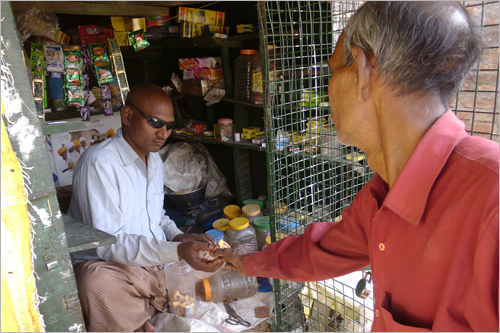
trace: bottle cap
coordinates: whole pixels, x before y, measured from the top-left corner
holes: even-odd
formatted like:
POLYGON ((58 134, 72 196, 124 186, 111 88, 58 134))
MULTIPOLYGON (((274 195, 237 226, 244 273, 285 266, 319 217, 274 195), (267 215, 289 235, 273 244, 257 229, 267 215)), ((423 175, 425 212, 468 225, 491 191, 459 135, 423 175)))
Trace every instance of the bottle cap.
POLYGON ((213 237, 215 240, 217 242, 222 239, 223 239, 224 235, 223 231, 219 229, 212 229, 205 232, 205 233, 213 237))
POLYGON ((257 53, 257 50, 255 49, 241 49, 240 52, 240 54, 250 55, 254 55, 253 54, 257 53))
POLYGON ((242 230, 248 227, 249 225, 249 223, 248 219, 241 217, 239 217, 232 220, 231 220, 230 224, 230 228, 234 230, 242 230))
POLYGON ((253 199, 245 199, 247 200, 243 200, 243 205, 255 204, 259 206, 261 208, 263 208, 264 204, 263 200, 253 199))
POLYGON ((241 214, 241 209, 239 206, 235 205, 229 205, 225 207, 223 211, 225 216, 230 219, 233 219, 239 217, 241 214))
POLYGON ((275 212, 276 214, 283 213, 287 210, 287 205, 285 203, 281 202, 277 202, 275 205, 275 212))
MULTIPOLYGON (((277 240, 281 239, 285 237, 284 233, 279 233, 276 235, 277 239, 277 240)), ((271 236, 267 236, 266 239, 266 244, 269 245, 271 244, 271 236)))
POLYGON ((226 218, 222 218, 215 221, 214 221, 212 225, 214 229, 217 229, 221 231, 225 231, 229 229, 229 226, 230 220, 226 218))
POLYGON ((208 279, 203 279, 203 284, 205 296, 205 301, 210 301, 212 297, 211 292, 210 284, 208 279))
POLYGON ((233 120, 230 118, 219 118, 217 122, 218 122, 218 124, 228 125, 233 124, 233 120))
POLYGON ((261 211, 259 206, 255 204, 249 204, 242 207, 242 213, 246 216, 257 216, 260 212, 261 211))
POLYGON ((263 230, 270 229, 269 218, 269 216, 258 217, 254 222, 254 228, 256 229, 263 230))

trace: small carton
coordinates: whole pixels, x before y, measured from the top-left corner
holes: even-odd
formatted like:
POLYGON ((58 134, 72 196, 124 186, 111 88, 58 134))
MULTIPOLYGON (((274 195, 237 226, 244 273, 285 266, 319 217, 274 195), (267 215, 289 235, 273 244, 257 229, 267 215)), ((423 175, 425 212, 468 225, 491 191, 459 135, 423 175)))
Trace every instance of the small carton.
POLYGON ((179 69, 184 70, 184 69, 207 68, 217 68, 222 66, 222 64, 221 57, 198 57, 196 58, 183 58, 179 59, 179 69))
POLYGON ((191 38, 197 37, 201 37, 205 36, 205 34, 213 32, 219 33, 228 34, 230 28, 223 26, 212 25, 204 24, 206 25, 201 24, 189 23, 185 22, 181 24, 180 33, 180 37, 191 38))
POLYGON ((255 126, 251 126, 249 127, 241 129, 243 130, 243 133, 256 134, 254 133, 260 132, 260 127, 255 126))
POLYGON ((50 35, 50 39, 62 45, 68 45, 70 41, 70 36, 66 34, 60 30, 55 30, 51 36, 50 35))
POLYGON ((225 18, 225 13, 216 11, 184 7, 179 7, 178 19, 177 22, 186 22, 198 24, 208 24, 212 25, 223 26, 225 18))
POLYGON ((215 86, 215 81, 205 80, 184 80, 182 81, 183 85, 184 93, 196 95, 201 96, 205 96, 214 84, 215 86))
POLYGON ((130 31, 144 30, 142 31, 146 32, 146 18, 144 17, 140 17, 142 18, 132 18, 132 30, 130 31))
POLYGON ((130 41, 128 37, 128 35, 126 31, 115 31, 114 34, 115 37, 118 42, 118 45, 121 46, 130 46, 130 41))
POLYGON ((186 80, 218 80, 223 78, 223 69, 221 68, 198 68, 196 69, 187 69, 183 70, 183 79, 186 80))
POLYGON ((170 14, 165 14, 167 15, 159 15, 151 16, 147 16, 147 21, 146 23, 147 27, 154 26, 167 26, 171 24, 170 21, 170 14))
POLYGON ((112 17, 114 16, 110 17, 112 26, 115 31, 122 31, 120 32, 128 31, 132 31, 132 18, 128 17, 112 17))

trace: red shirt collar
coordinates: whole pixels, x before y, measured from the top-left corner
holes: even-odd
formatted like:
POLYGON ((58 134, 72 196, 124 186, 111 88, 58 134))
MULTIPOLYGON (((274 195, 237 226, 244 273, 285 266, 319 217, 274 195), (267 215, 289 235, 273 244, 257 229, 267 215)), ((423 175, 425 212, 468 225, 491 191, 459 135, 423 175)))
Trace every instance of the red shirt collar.
POLYGON ((388 194, 382 204, 400 216, 408 222, 416 226, 418 225, 425 210, 427 200, 433 185, 458 142, 467 135, 465 131, 465 126, 454 114, 451 110, 447 110, 442 116, 438 118, 425 134, 412 153, 392 187, 387 193, 388 186, 378 174, 373 179, 371 191, 375 198, 381 201, 381 195, 388 194))

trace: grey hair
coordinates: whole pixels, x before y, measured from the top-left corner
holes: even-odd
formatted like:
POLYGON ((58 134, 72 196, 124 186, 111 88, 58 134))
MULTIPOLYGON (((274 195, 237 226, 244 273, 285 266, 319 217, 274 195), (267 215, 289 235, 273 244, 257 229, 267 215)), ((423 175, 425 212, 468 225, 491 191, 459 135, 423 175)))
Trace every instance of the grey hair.
POLYGON ((459 2, 408 2, 392 1, 390 2, 367 2, 351 17, 345 29, 344 44, 345 66, 353 64, 352 48, 356 46, 361 48, 365 53, 374 57, 376 62, 376 78, 382 78, 387 83, 399 89, 399 96, 418 92, 437 94, 446 108, 452 96, 474 63, 479 60, 482 50, 482 41, 480 28, 475 23, 470 13, 459 2))

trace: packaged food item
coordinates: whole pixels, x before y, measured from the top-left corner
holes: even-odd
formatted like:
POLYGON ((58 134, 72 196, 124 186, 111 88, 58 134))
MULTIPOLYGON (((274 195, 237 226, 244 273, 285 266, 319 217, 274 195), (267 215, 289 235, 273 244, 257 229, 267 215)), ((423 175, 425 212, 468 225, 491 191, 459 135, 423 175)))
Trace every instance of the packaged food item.
POLYGON ((243 133, 247 133, 254 134, 260 131, 260 127, 255 126, 251 126, 249 127, 243 128, 242 131, 243 133))
POLYGON ((45 120, 44 105, 44 99, 36 98, 35 99, 35 104, 36 108, 39 118, 43 121, 45 120))
POLYGON ((210 89, 215 85, 216 81, 214 80, 184 80, 183 79, 182 84, 183 93, 191 94, 199 96, 206 96, 210 89))
POLYGON ((33 52, 44 53, 44 49, 45 45, 42 43, 31 43, 31 51, 33 52))
POLYGON ((168 13, 164 15, 147 16, 147 24, 146 22, 147 27, 154 26, 166 26, 170 25, 170 14, 168 13))
POLYGON ((183 70, 185 69, 208 68, 217 68, 222 66, 222 62, 221 57, 198 57, 196 58, 180 58, 179 61, 179 69, 183 70))
POLYGON ((103 107, 105 116, 108 116, 113 115, 113 108, 111 99, 106 99, 108 100, 103 100, 103 107))
POLYGON ((118 42, 119 41, 115 38, 111 38, 107 40, 109 41, 108 42, 111 54, 113 55, 117 54, 121 54, 121 51, 118 42))
POLYGON ((49 38, 55 42, 62 45, 68 45, 71 37, 60 30, 58 30, 56 29, 49 38))
POLYGON ((170 312, 178 316, 183 317, 192 318, 195 314, 195 293, 194 272, 191 266, 183 260, 180 262, 173 262, 165 265, 165 274, 168 293, 170 312))
POLYGON ((93 64, 93 62, 88 45, 82 45, 81 49, 82 65, 82 72, 88 72, 92 71, 95 77, 95 70, 93 64))
POLYGON ((238 34, 255 32, 259 31, 259 27, 258 24, 254 24, 250 23, 248 24, 239 24, 235 27, 237 27, 237 32, 238 34))
POLYGON ((37 80, 33 82, 33 96, 36 98, 42 98, 43 100, 44 94, 44 88, 43 81, 41 80, 37 80))
POLYGON ((125 70, 123 62, 122 55, 120 54, 115 54, 114 56, 113 54, 113 59, 116 72, 120 72, 125 70))
POLYGON ((42 76, 44 72, 44 57, 43 53, 35 51, 32 51, 30 55, 31 65, 31 70, 34 75, 42 76))
POLYGON ((111 94, 110 85, 109 83, 105 83, 101 85, 102 99, 104 100, 111 99, 111 94))
POLYGON ((174 73, 172 73, 171 78, 171 80, 174 85, 180 94, 181 93, 183 92, 183 84, 179 77, 174 73))
POLYGON ((130 31, 134 31, 143 30, 145 33, 146 29, 146 19, 145 17, 142 17, 138 18, 132 18, 132 30, 130 31))
POLYGON ((47 72, 58 72, 62 73, 64 71, 63 52, 61 45, 49 43, 46 43, 44 50, 44 54, 46 62, 46 68, 47 72))
POLYGON ((128 31, 132 31, 132 18, 128 17, 119 17, 111 16, 110 18, 112 26, 115 31, 121 31, 119 32, 128 31))
POLYGON ((90 107, 88 106, 82 106, 80 110, 81 120, 84 121, 90 121, 90 107))
POLYGON ((227 34, 223 34, 214 32, 210 32, 206 34, 206 36, 218 38, 223 39, 228 39, 229 36, 227 34))
POLYGON ((113 77, 112 75, 111 68, 109 67, 99 67, 95 66, 97 79, 98 79, 98 83, 101 84, 111 82, 113 81, 113 77))
POLYGON ((223 69, 221 68, 197 68, 195 69, 187 69, 183 70, 183 79, 186 80, 216 80, 223 79, 223 69))
POLYGON ((185 22, 181 24, 180 31, 180 37, 191 38, 198 37, 202 37, 209 33, 214 33, 229 34, 229 27, 214 25, 203 24, 187 23, 185 22))
POLYGON ((70 87, 66 87, 66 99, 69 106, 83 107, 84 105, 84 99, 83 86, 68 86, 70 87))
POLYGON ((141 29, 141 30, 134 31, 130 33, 128 33, 130 41, 135 51, 139 51, 146 48, 150 46, 149 42, 146 39, 144 32, 145 31, 141 29))
POLYGON ((199 24, 207 24, 219 26, 224 26, 225 14, 226 13, 222 12, 202 9, 183 7, 179 7, 178 15, 177 18, 177 22, 187 22, 199 24))

